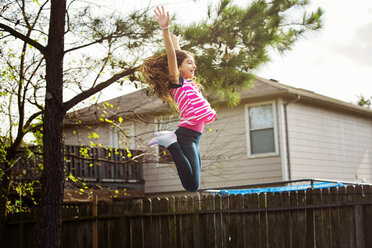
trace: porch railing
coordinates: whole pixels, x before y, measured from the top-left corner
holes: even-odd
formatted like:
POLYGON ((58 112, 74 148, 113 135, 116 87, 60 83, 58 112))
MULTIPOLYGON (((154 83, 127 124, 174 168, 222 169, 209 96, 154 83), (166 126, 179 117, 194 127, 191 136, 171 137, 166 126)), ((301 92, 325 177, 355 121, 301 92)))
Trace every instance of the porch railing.
POLYGON ((77 146, 73 146, 65 145, 65 165, 67 172, 70 172, 73 176, 85 179, 87 182, 102 183, 139 183, 143 182, 143 175, 140 154, 143 152, 139 150, 134 150, 111 148, 96 148, 77 146))
MULTIPOLYGON (((124 183, 127 184, 143 184, 142 157, 143 152, 139 150, 135 150, 108 148, 93 148, 89 147, 65 145, 64 149, 65 165, 66 172, 73 175, 73 176, 84 180, 89 184, 110 185, 114 184, 115 185, 124 183)), ((14 180, 19 181, 30 181, 41 177, 42 154, 42 151, 36 146, 30 148, 37 156, 31 158, 27 157, 24 151, 19 151, 19 158, 13 168, 14 180)))

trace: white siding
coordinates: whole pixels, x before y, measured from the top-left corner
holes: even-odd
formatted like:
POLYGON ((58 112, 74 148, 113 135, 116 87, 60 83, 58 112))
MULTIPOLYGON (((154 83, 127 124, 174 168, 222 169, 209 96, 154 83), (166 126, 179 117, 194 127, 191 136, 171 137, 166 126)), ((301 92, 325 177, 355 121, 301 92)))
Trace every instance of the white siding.
POLYGON ((81 127, 77 126, 70 128, 65 128, 64 131, 64 136, 65 144, 68 145, 74 145, 78 146, 83 145, 88 146, 92 144, 90 143, 95 143, 97 146, 99 143, 104 147, 109 147, 110 145, 110 138, 109 131, 110 131, 108 126, 100 125, 99 126, 81 127), (93 132, 97 134, 98 134, 99 138, 89 138, 89 134, 93 132))
POLYGON ((66 145, 72 145, 81 146, 79 145, 89 146, 93 143, 98 146, 100 144, 104 147, 110 147, 117 148, 142 149, 147 147, 143 145, 144 140, 148 141, 146 135, 150 135, 151 132, 143 130, 137 130, 138 133, 136 135, 136 126, 135 121, 127 121, 120 124, 120 128, 115 127, 109 124, 94 125, 67 127, 64 128, 64 139, 66 145), (97 134, 99 138, 90 138, 90 135, 94 133, 97 134), (145 139, 142 137, 145 136, 145 139))
POLYGON ((292 179, 305 178, 319 178, 349 181, 372 182, 372 120, 340 112, 320 108, 299 103, 288 104, 288 121, 290 160, 291 172, 292 179))

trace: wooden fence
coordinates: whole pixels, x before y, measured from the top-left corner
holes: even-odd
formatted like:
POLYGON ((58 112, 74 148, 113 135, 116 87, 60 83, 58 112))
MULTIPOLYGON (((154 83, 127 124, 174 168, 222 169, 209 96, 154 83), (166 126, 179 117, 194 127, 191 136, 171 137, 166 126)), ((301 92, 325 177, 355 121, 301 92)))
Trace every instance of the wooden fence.
MULTIPOLYGON (((192 197, 176 197, 149 199, 112 203, 94 202, 89 204, 64 206, 62 247, 111 247, 183 247, 244 247, 261 248, 265 247, 297 248, 308 247, 327 248, 331 247, 340 248, 357 248, 372 247, 372 186, 348 186, 347 187, 318 189, 309 189, 305 191, 276 193, 221 196, 205 195, 200 195, 192 197)), ((27 217, 20 215, 9 218, 7 233, 10 242, 4 247, 33 247, 34 241, 34 222, 32 216, 27 217)))

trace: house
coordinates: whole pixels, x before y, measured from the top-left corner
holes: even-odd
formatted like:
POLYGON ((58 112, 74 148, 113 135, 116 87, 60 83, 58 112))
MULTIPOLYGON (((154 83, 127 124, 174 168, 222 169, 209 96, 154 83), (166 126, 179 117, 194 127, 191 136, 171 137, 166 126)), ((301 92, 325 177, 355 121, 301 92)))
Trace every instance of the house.
MULTIPOLYGON (((310 178, 372 183, 372 110, 314 93, 314 92, 285 85, 273 80, 257 78, 255 86, 241 94, 241 103, 235 107, 229 107, 223 102, 216 104, 217 120, 206 126, 200 143, 203 165, 200 189, 227 187, 251 184, 310 178)), ((144 191, 148 194, 176 192, 183 191, 175 166, 169 160, 165 151, 156 147, 148 148, 146 144, 152 136, 154 131, 176 129, 178 114, 171 110, 167 104, 143 91, 138 91, 69 114, 65 121, 65 144, 70 145, 87 145, 94 143, 106 146, 142 150, 147 157, 143 164, 144 191)))

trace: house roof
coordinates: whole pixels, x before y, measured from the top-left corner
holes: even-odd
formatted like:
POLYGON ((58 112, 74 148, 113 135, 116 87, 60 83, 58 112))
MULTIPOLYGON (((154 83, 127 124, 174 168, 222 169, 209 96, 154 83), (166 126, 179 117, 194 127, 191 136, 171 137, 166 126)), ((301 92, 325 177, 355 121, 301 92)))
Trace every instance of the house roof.
POLYGON ((249 89, 248 92, 243 93, 242 98, 246 98, 244 96, 246 93, 248 98, 256 97, 261 94, 266 95, 272 94, 272 96, 293 98, 297 101, 310 102, 310 103, 327 107, 342 111, 345 111, 353 114, 357 114, 372 118, 372 110, 365 107, 362 107, 357 105, 333 98, 322 95, 309 90, 294 87, 279 83, 275 80, 269 80, 262 78, 257 79, 258 84, 255 85, 259 87, 256 89, 249 89), (264 90, 265 86, 266 88, 271 90, 264 90))
POLYGON ((124 95, 99 103, 95 104, 67 114, 64 120, 64 125, 89 124, 97 123, 101 122, 100 118, 106 119, 113 119, 125 116, 140 115, 152 115, 169 110, 169 104, 161 101, 157 96, 150 94, 145 90, 140 90, 124 95))
MULTIPOLYGON (((152 116, 169 110, 169 104, 162 102, 159 98, 154 95, 149 94, 146 90, 140 90, 115 98, 110 100, 90 106, 68 114, 65 119, 65 125, 83 123, 98 123, 100 118, 107 118, 112 119, 125 116, 139 115, 143 116, 145 115, 152 116)), ((288 101, 302 101, 335 109, 361 115, 372 118, 372 110, 326 96, 315 93, 315 92, 282 84, 276 81, 257 77, 255 85, 249 89, 241 92, 241 96, 242 100, 253 101, 260 99, 277 98, 282 97, 288 99, 288 101)))

